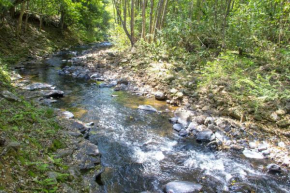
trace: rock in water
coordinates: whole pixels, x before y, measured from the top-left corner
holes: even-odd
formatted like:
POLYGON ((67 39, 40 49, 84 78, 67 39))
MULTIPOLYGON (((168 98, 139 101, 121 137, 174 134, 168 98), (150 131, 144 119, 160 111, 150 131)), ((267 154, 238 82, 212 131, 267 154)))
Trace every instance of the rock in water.
POLYGON ((281 167, 279 165, 275 164, 269 164, 267 167, 269 173, 280 173, 281 171, 281 167))
POLYGON ((23 88, 26 90, 30 90, 30 91, 42 89, 52 89, 53 87, 52 85, 43 83, 34 83, 29 85, 23 88))
POLYGON ((153 107, 149 105, 141 105, 137 108, 139 109, 148 111, 157 112, 157 110, 153 107))
POLYGON ((164 189, 165 193, 197 193, 202 189, 202 185, 190 182, 184 181, 177 181, 173 182, 170 182, 166 184, 164 189))
POLYGON ((243 152, 244 156, 248 158, 255 159, 264 159, 264 157, 261 153, 257 152, 247 149, 246 148, 243 152))
POLYGON ((179 132, 180 131, 184 129, 184 127, 180 124, 176 123, 178 124, 174 124, 173 127, 173 129, 179 132))
POLYGON ((155 99, 158 100, 166 100, 166 97, 164 93, 160 91, 159 91, 155 93, 155 99))
POLYGON ((213 133, 211 130, 203 130, 205 131, 201 131, 197 133, 196 140, 200 142, 207 142, 211 141, 213 133))
POLYGON ((57 90, 51 90, 53 91, 49 91, 44 94, 44 97, 47 98, 53 97, 54 98, 58 98, 63 97, 64 93, 63 91, 57 90))

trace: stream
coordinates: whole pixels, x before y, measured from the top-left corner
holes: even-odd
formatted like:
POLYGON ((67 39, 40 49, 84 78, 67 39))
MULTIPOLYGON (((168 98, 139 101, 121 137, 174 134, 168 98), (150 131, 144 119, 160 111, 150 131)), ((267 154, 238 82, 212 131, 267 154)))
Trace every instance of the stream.
POLYGON ((65 97, 58 100, 53 107, 67 110, 73 112, 76 118, 84 122, 94 122, 99 128, 91 131, 90 141, 97 144, 102 155, 101 162, 105 169, 100 186, 100 192, 112 193, 123 192, 163 192, 163 185, 172 181, 187 181, 201 184, 204 192, 273 192, 277 193, 290 192, 290 177, 288 173, 278 174, 268 174, 264 167, 271 162, 267 160, 255 160, 246 158, 242 155, 229 152, 211 150, 204 144, 195 142, 191 137, 184 138, 177 135, 168 120, 174 114, 170 113, 155 113, 136 109, 140 105, 150 105, 161 111, 174 110, 165 103, 135 95, 122 91, 116 92, 111 88, 100 88, 92 82, 73 78, 69 76, 60 76, 57 71, 69 64, 63 61, 72 57, 69 53, 79 53, 92 47, 102 47, 106 50, 106 44, 92 44, 84 46, 78 46, 54 55, 46 60, 42 65, 20 71, 21 75, 37 82, 44 82, 54 85, 58 89, 64 91, 65 97), (117 94, 117 97, 110 97, 117 94))

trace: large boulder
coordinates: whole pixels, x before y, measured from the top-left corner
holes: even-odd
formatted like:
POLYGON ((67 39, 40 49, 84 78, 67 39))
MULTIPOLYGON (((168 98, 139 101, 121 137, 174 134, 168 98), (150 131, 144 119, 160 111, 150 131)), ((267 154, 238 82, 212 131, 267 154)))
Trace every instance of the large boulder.
POLYGON ((184 181, 176 181, 174 182, 170 182, 165 185, 164 190, 165 193, 197 193, 201 191, 202 187, 202 185, 190 182, 184 181))

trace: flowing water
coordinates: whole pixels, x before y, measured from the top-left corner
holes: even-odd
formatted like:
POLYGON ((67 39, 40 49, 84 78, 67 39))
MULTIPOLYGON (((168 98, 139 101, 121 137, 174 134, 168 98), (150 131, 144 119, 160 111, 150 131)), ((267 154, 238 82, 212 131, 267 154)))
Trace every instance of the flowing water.
POLYGON ((73 48, 69 51, 65 51, 48 59, 45 64, 22 71, 22 75, 27 75, 35 81, 53 84, 59 89, 65 91, 65 96, 52 106, 72 111, 78 119, 87 122, 95 122, 99 129, 91 131, 90 141, 97 144, 102 155, 102 165, 106 168, 102 176, 101 192, 141 192, 147 190, 151 192, 162 192, 162 186, 168 182, 177 180, 184 181, 189 181, 202 184, 205 192, 290 192, 290 183, 288 174, 274 175, 269 174, 262 168, 270 162, 245 159, 242 155, 227 152, 213 151, 209 149, 203 144, 197 144, 193 138, 181 138, 174 132, 168 118, 173 115, 169 113, 156 114, 136 109, 139 105, 148 104, 160 110, 171 109, 165 103, 137 96, 124 92, 115 92, 109 88, 99 88, 95 84, 66 76, 61 76, 56 72, 66 64, 61 61, 72 56, 67 54, 73 51, 80 53, 88 48, 101 46, 99 44, 73 48), (118 95, 118 97, 111 97, 111 95, 118 95))

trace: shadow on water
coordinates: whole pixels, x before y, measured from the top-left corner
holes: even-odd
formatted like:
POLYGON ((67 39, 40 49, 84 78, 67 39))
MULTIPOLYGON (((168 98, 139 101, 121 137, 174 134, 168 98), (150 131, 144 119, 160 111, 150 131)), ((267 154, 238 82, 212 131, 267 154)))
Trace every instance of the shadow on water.
POLYGON ((62 66, 67 65, 63 61, 81 53, 87 49, 97 50, 98 45, 91 45, 78 48, 73 48, 69 51, 63 51, 53 56, 50 60, 46 60, 46 64, 37 66, 26 71, 22 71, 22 75, 31 77, 35 81, 46 82, 54 85, 65 92, 65 97, 59 100, 54 107, 70 110, 80 119, 85 122, 95 122, 98 126, 97 130, 92 131, 90 140, 98 145, 102 156, 102 164, 106 171, 102 174, 101 191, 110 193, 121 192, 139 192, 147 190, 155 192, 162 192, 162 186, 169 181, 185 180, 202 184, 206 193, 207 192, 289 192, 289 178, 286 174, 282 176, 266 174, 262 168, 269 161, 254 161, 246 159, 239 154, 235 154, 210 150, 205 145, 196 143, 194 139, 180 137, 172 130, 172 126, 168 121, 171 113, 163 113, 159 114, 142 111, 136 108, 140 105, 151 105, 161 111, 171 108, 166 103, 133 95, 125 92, 116 92, 108 88, 100 88, 94 84, 66 76, 59 76, 57 72, 62 66), (110 97, 117 94, 117 97, 110 97))

